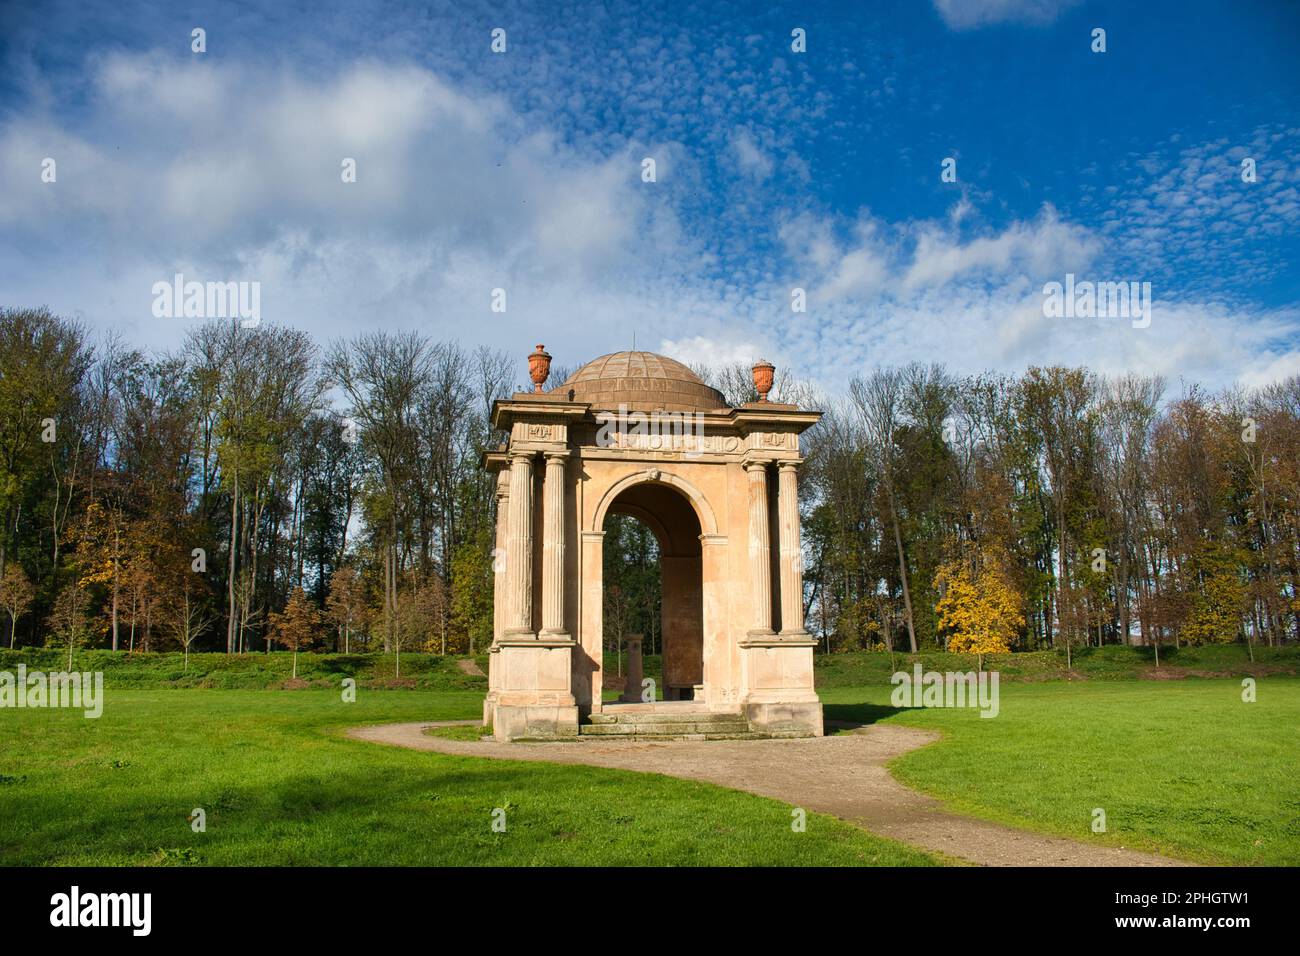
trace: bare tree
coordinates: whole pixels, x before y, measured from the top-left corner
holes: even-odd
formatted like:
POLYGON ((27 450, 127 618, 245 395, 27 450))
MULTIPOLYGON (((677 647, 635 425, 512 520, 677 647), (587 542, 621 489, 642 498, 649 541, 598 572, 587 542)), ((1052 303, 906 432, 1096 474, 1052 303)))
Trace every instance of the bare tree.
POLYGON ((213 617, 194 591, 194 587, 186 576, 179 595, 173 599, 168 609, 166 622, 172 634, 184 651, 184 669, 188 670, 188 655, 192 644, 209 630, 213 623, 213 617))
POLYGON ((910 651, 915 654, 918 650, 906 559, 901 533, 895 489, 896 432, 899 424, 903 376, 897 369, 878 369, 866 379, 854 379, 850 384, 850 393, 855 404, 875 458, 880 480, 885 491, 889 509, 904 601, 910 651))
POLYGON ((427 341, 414 332, 364 334, 350 343, 334 343, 328 356, 327 368, 330 379, 342 389, 350 403, 350 414, 360 428, 360 437, 379 462, 386 500, 381 503, 388 527, 384 548, 385 620, 385 651, 392 646, 397 621, 400 554, 399 524, 405 524, 403 492, 419 463, 415 452, 418 446, 416 417, 421 397, 431 378, 432 355, 427 341))
POLYGON ((11 563, 0 577, 0 604, 11 618, 11 630, 9 648, 14 650, 16 625, 17 619, 25 614, 35 597, 34 587, 21 566, 16 563, 11 563))

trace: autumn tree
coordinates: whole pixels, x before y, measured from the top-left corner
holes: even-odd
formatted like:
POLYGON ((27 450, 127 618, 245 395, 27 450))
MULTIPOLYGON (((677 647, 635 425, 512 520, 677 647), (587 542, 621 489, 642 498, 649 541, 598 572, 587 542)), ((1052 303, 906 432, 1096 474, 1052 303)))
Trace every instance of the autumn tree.
POLYGON ((124 565, 127 557, 126 546, 127 533, 121 508, 115 503, 104 504, 93 499, 71 526, 70 537, 74 543, 82 586, 103 585, 109 591, 110 649, 119 650, 119 608, 124 565))
MULTIPOLYGON (((447 594, 440 575, 431 573, 422 577, 412 572, 408 585, 404 585, 399 592, 398 619, 394 632, 395 676, 400 678, 400 655, 403 648, 435 653, 439 651, 439 643, 444 633, 442 626, 448 611, 447 594)), ((446 653, 445 644, 440 653, 446 653)))
POLYGON ((16 620, 25 614, 35 598, 35 590, 26 573, 18 563, 10 561, 0 578, 0 604, 11 618, 11 629, 9 645, 11 651, 15 645, 16 620))
POLYGON ((959 559, 942 564, 936 576, 935 585, 940 594, 936 609, 940 631, 946 634, 948 650, 954 652, 977 653, 981 672, 985 654, 1009 652, 1013 642, 1025 624, 1022 596, 1017 593, 997 559, 981 561, 974 569, 970 560, 959 559))
POLYGON ((68 671, 72 669, 73 651, 88 644, 92 634, 88 596, 84 588, 78 581, 73 580, 66 583, 58 594, 48 620, 51 639, 48 643, 52 646, 66 647, 68 654, 68 671))
POLYGON ((303 588, 295 587, 291 593, 289 599, 283 612, 273 612, 270 617, 270 629, 275 641, 293 651, 293 666, 292 677, 296 680, 298 651, 309 647, 315 642, 320 623, 319 613, 310 603, 303 588))
POLYGON ((351 653, 351 639, 353 628, 360 623, 365 612, 365 598, 361 580, 353 567, 345 565, 336 570, 331 577, 326 607, 327 618, 336 627, 344 653, 351 653))
POLYGON ((1248 590, 1243 580, 1242 563, 1230 555, 1215 553, 1207 563, 1204 579, 1194 595, 1182 632, 1182 639, 1188 644, 1228 643, 1237 639, 1242 629, 1242 617, 1248 603, 1248 590))
MULTIPOLYGON (((156 572, 148 556, 141 553, 135 553, 128 559, 123 576, 127 597, 129 618, 128 651, 133 653, 136 648, 136 634, 142 624, 151 625, 154 613, 160 605, 156 572)), ((143 629, 143 650, 148 650, 148 625, 143 629)))

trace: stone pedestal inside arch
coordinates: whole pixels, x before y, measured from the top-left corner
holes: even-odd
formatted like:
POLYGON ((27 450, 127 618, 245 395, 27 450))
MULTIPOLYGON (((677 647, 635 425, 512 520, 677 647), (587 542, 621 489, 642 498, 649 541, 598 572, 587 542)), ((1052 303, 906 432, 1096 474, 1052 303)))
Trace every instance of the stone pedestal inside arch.
MULTIPOLYGON (((822 710, 813 686, 813 641, 804 629, 797 487, 800 436, 821 414, 764 400, 733 407, 680 363, 651 353, 624 352, 588 363, 555 390, 516 394, 493 405, 493 423, 509 436, 499 450, 484 455, 484 466, 498 474, 494 633, 484 717, 499 740, 574 737, 593 716, 652 705, 604 701, 602 653, 605 636, 603 570, 604 524, 610 514, 630 514, 647 525, 659 541, 663 587, 663 706, 745 719, 752 731, 787 736, 822 734, 822 710)), ((534 381, 540 390, 549 358, 540 347, 532 356, 534 381)), ((640 685, 627 689, 639 701, 640 685)))
POLYGON ((643 689, 642 684, 644 677, 642 650, 643 635, 628 635, 624 640, 624 645, 627 661, 625 687, 620 699, 623 703, 635 703, 641 701, 643 689))

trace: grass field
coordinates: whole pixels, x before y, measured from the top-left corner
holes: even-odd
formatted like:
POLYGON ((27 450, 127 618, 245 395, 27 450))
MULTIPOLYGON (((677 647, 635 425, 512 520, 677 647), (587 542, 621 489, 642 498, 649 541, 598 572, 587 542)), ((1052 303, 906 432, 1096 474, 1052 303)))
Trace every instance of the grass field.
POLYGON ((1238 680, 1003 683, 999 717, 982 719, 974 709, 891 709, 888 686, 826 688, 822 692, 827 718, 870 722, 879 719, 942 731, 944 740, 895 760, 890 769, 898 780, 943 799, 951 809, 1015 825, 1090 841, 1163 852, 1206 863, 1300 865, 1300 683, 1295 677, 1259 678, 1257 703, 1243 703, 1238 680), (1105 810, 1107 833, 1095 835, 1091 829, 1093 808, 1105 810))
POLYGON ((342 728, 366 723, 463 718, 482 713, 480 692, 372 691, 345 705, 330 691, 125 690, 114 692, 98 721, 60 710, 0 710, 0 861, 22 865, 250 864, 317 865, 910 865, 930 863, 928 856, 827 817, 809 815, 807 833, 792 833, 790 807, 759 797, 665 777, 588 768, 484 761, 402 750, 341 738, 342 728), (199 806, 207 812, 207 833, 193 833, 187 817, 199 806), (506 809, 506 833, 491 831, 493 808, 506 809))
MULTIPOLYGON (((412 655, 403 659, 403 680, 395 681, 380 657, 302 655, 299 672, 318 688, 290 691, 222 688, 278 686, 288 675, 289 655, 194 655, 185 670, 178 654, 126 658, 94 651, 78 657, 77 667, 104 670, 111 695, 99 720, 60 710, 0 710, 0 862, 8 864, 721 864, 919 864, 931 858, 825 817, 811 816, 807 834, 791 833, 789 808, 777 802, 686 781, 609 770, 484 761, 413 752, 343 739, 343 728, 367 723, 478 717, 484 680, 464 673, 454 660, 412 655), (355 704, 343 704, 337 689, 343 676, 354 676, 362 689, 355 704), (207 833, 193 833, 187 817, 196 806, 207 811, 207 833), (507 832, 491 832, 491 812, 506 808, 507 832)), ((1022 655, 996 665, 1005 676, 998 719, 981 719, 975 710, 889 708, 888 654, 841 655, 819 663, 818 684, 830 719, 897 722, 941 731, 944 740, 898 759, 890 768, 901 781, 944 799, 954 810, 1044 832, 1162 852, 1208 863, 1300 865, 1300 680, 1285 675, 1298 661, 1294 653, 1257 650, 1253 667, 1240 647, 1188 650, 1168 658, 1168 674, 1260 672, 1257 703, 1243 704, 1239 679, 1135 680, 1149 665, 1134 648, 1113 648, 1079 656, 1070 681, 1058 680, 1054 654, 1022 655), (1106 811, 1107 833, 1091 832, 1092 811, 1106 811)), ((43 651, 0 653, 0 668, 63 666, 43 651)), ((925 668, 956 669, 966 662, 954 655, 923 655, 925 668)))
MULTIPOLYGON (((186 656, 176 652, 133 654, 103 650, 81 650, 73 656, 73 670, 103 673, 106 688, 153 688, 256 689, 276 688, 291 680, 294 655, 285 651, 231 655, 220 653, 196 653, 186 656)), ((465 658, 418 653, 402 654, 399 660, 392 654, 325 654, 305 653, 298 655, 298 680, 303 684, 338 689, 343 678, 355 678, 359 687, 446 690, 486 689, 486 679, 465 673, 458 663, 465 658)), ((67 654, 58 650, 25 648, 14 651, 0 648, 0 671, 16 671, 19 664, 25 664, 29 670, 60 671, 67 669, 67 654)), ((484 671, 487 666, 487 655, 473 658, 484 671)))
MULTIPOLYGON (((1067 668, 1064 651, 1043 651, 985 655, 984 669, 998 671, 1003 681, 1025 682, 1063 680, 1090 680, 1123 681, 1157 677, 1163 678, 1281 674, 1300 675, 1300 646, 1271 648, 1259 645, 1253 649, 1253 663, 1244 644, 1160 649, 1160 668, 1155 667, 1154 648, 1112 645, 1099 648, 1075 648, 1071 668, 1067 668)), ((926 671, 975 671, 979 658, 970 654, 954 654, 941 651, 924 651, 917 655, 859 652, 817 656, 816 678, 818 688, 887 684, 894 670, 910 670, 918 660, 926 671)))
MULTIPOLYGON (((1156 670, 1151 648, 1115 646, 1075 649, 1072 669, 1067 669, 1064 652, 1046 651, 985 656, 985 669, 998 670, 1004 680, 1132 680, 1152 676, 1229 676, 1249 674, 1300 674, 1300 647, 1256 647, 1252 663, 1244 646, 1238 644, 1161 650, 1161 669, 1156 670)), ((178 652, 127 655, 104 650, 83 650, 74 654, 74 669, 104 672, 106 686, 120 688, 191 687, 210 689, 258 689, 279 687, 291 678, 292 654, 283 651, 237 655, 194 653, 187 660, 178 652)), ((399 663, 392 654, 303 654, 299 655, 298 676, 304 684, 336 688, 343 677, 352 677, 363 687, 446 690, 486 688, 485 678, 466 674, 460 665, 467 659, 419 653, 403 653, 399 663)), ((978 664, 976 656, 929 650, 916 655, 863 652, 815 656, 817 688, 886 684, 894 669, 908 669, 918 660, 926 670, 974 670, 978 664)), ((63 651, 24 647, 15 652, 0 648, 0 670, 14 671, 21 662, 30 669, 65 670, 67 659, 63 651)), ((656 655, 644 656, 644 674, 660 683, 661 659, 656 655)), ((609 652, 603 657, 606 674, 619 673, 619 657, 609 652)), ((482 670, 487 670, 487 655, 472 658, 482 670)))

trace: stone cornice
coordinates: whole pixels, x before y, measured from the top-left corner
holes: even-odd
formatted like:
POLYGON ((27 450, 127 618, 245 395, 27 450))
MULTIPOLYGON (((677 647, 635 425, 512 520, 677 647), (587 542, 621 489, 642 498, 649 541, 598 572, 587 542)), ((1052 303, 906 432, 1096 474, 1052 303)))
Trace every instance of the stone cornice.
MULTIPOLYGON (((680 416, 696 416, 705 429, 717 432, 732 431, 743 436, 755 431, 773 430, 802 432, 820 420, 823 412, 777 403, 748 403, 737 408, 717 409, 695 413, 667 412, 662 414, 680 416)), ((498 399, 492 404, 491 419, 493 427, 508 431, 516 421, 596 425, 605 416, 618 414, 616 410, 596 409, 589 403, 567 401, 563 396, 550 393, 528 393, 520 392, 507 399, 498 399)), ((632 408, 628 411, 653 416, 652 410, 632 408)))
POLYGON ((558 395, 547 393, 516 393, 509 399, 497 399, 492 405, 491 420, 494 427, 503 430, 509 430, 515 421, 547 423, 564 423, 581 421, 589 415, 590 406, 586 403, 571 402, 558 395))

